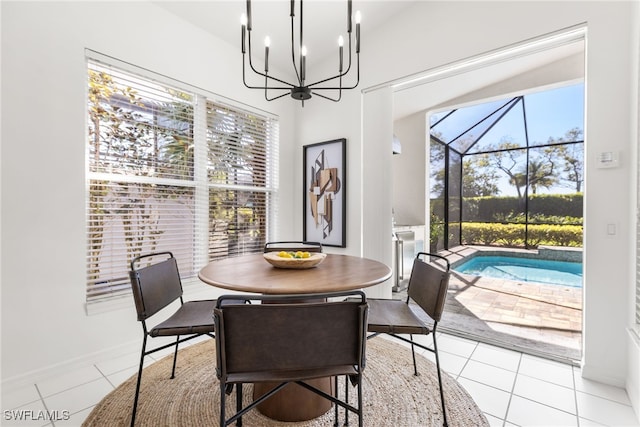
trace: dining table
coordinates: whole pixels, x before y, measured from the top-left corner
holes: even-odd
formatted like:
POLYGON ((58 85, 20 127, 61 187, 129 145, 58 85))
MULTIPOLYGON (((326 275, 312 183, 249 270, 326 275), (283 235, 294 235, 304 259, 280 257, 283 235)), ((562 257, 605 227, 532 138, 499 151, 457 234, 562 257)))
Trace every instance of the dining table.
MULTIPOLYGON (((199 279, 209 285, 236 292, 275 295, 327 293, 362 289, 382 283, 391 278, 392 272, 387 264, 374 260, 350 255, 326 254, 321 263, 311 268, 300 269, 275 267, 267 261, 262 253, 233 257, 211 261, 200 270, 199 279)), ((294 383, 289 385, 273 396, 258 405, 258 410, 264 415, 275 420, 291 422, 311 420, 327 412, 331 407, 331 402, 312 392, 294 383)), ((330 394, 334 393, 332 378, 319 378, 306 382, 330 394)), ((269 383, 254 383, 254 399, 270 391, 276 385, 269 383)))

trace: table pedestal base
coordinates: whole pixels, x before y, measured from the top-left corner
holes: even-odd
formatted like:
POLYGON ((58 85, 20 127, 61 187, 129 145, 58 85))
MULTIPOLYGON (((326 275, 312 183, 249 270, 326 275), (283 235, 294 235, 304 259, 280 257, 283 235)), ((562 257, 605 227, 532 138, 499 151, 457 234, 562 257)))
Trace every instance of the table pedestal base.
MULTIPOLYGON (((258 406, 258 410, 264 415, 272 419, 288 422, 311 420, 320 416, 327 412, 332 406, 332 402, 294 383, 290 383, 277 393, 258 406)), ((312 379, 304 382, 315 387, 333 396, 333 377, 312 379)), ((255 383, 253 397, 255 399, 267 393, 280 383, 255 383)))

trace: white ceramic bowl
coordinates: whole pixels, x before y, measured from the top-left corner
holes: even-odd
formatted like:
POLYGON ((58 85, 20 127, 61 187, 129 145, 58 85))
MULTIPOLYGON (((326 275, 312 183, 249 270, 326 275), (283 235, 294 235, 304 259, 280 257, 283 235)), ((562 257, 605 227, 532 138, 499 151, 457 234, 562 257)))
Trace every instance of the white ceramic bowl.
POLYGON ((327 254, 321 253, 311 253, 310 257, 306 258, 285 258, 278 256, 278 252, 268 252, 264 254, 265 260, 275 267, 289 269, 306 269, 314 267, 321 263, 325 258, 327 254))

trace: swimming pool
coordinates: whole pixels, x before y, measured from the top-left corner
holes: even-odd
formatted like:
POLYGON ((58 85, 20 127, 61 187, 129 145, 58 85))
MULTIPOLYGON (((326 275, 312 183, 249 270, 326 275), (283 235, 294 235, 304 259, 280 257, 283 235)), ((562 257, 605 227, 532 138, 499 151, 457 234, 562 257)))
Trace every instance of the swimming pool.
POLYGON ((481 255, 472 258, 453 268, 456 272, 472 275, 522 281, 578 287, 582 287, 582 263, 517 257, 507 256, 493 256, 481 255))

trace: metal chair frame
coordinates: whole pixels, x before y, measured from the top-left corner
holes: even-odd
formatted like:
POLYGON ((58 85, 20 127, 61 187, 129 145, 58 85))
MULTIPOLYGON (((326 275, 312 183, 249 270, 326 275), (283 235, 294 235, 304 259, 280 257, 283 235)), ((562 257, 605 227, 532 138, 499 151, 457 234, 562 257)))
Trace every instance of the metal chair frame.
MULTIPOLYGON (((242 416, 268 399, 290 383, 298 384, 332 402, 335 406, 335 426, 338 426, 338 406, 344 408, 347 426, 349 411, 357 414, 362 427, 362 374, 365 364, 366 320, 368 308, 365 295, 361 290, 320 294, 272 295, 251 296, 261 304, 233 304, 232 301, 247 297, 247 295, 224 295, 219 298, 214 313, 216 328, 217 375, 220 381, 220 427, 235 423, 242 427, 242 416), (290 334, 311 328, 310 336, 315 336, 313 332, 327 327, 332 326, 344 335, 356 331, 358 335, 340 349, 332 348, 331 355, 332 361, 319 363, 315 360, 309 360, 308 353, 318 352, 315 347, 311 349, 291 338, 290 334), (292 356, 294 368, 280 366, 280 362, 257 361, 255 356, 248 355, 242 349, 245 344, 236 344, 245 340, 246 329, 260 329, 254 335, 266 342, 286 343, 293 353, 301 352, 300 356, 292 356), (242 383, 262 381, 280 383, 242 409, 242 383), (335 397, 304 382, 304 380, 334 376, 335 397), (300 324, 322 310, 331 310, 330 314, 337 314, 335 324, 308 322, 300 324), (227 420, 225 411, 226 396, 236 385, 236 413, 227 420), (348 382, 357 387, 358 407, 348 403, 348 382), (345 375, 345 401, 339 400, 338 389, 338 376, 345 375), (252 324, 232 327, 234 332, 228 332, 239 318, 247 322, 251 313, 252 324), (263 333, 275 318, 280 327, 270 329, 272 334, 263 333), (235 332, 238 336, 233 344, 226 334, 235 332), (236 357, 242 352, 242 361, 234 361, 230 364, 227 359, 236 357), (326 302, 328 298, 342 297, 341 301, 326 302), (356 320, 358 324, 349 324, 347 318, 356 320), (344 301, 345 296, 357 297, 344 301), (288 312, 280 318, 283 309, 288 312), (334 310, 341 304, 339 311, 334 310), (350 353, 345 354, 345 347, 350 353), (231 317, 234 309, 235 315, 231 317)), ((255 339, 251 339, 251 345, 257 345, 255 339)))
MULTIPOLYGON (((131 419, 131 427, 135 424, 144 360, 146 356, 171 347, 175 347, 171 374, 170 379, 175 378, 175 374, 179 344, 204 335, 215 338, 213 317, 208 323, 191 324, 180 316, 197 312, 202 313, 206 311, 212 313, 217 300, 204 300, 184 302, 183 297, 183 291, 176 260, 170 251, 142 255, 133 259, 130 264, 130 277, 138 319, 141 323, 143 331, 143 340, 131 419), (147 320, 176 300, 180 300, 180 306, 171 317, 150 329, 147 325, 147 320), (176 341, 147 350, 147 338, 176 336, 176 341), (147 258, 158 257, 167 256, 165 260, 140 268, 136 268, 136 264, 147 258), (153 296, 148 288, 147 279, 151 281, 158 278, 157 287, 164 286, 162 290, 152 289, 156 292, 153 296)), ((203 316, 199 316, 200 320, 204 321, 203 316)))
POLYGON ((444 306, 450 275, 450 263, 444 256, 425 252, 419 252, 414 260, 414 268, 411 275, 407 291, 407 297, 405 302, 395 301, 398 305, 407 304, 403 309, 404 313, 410 317, 410 324, 404 325, 382 324, 376 325, 376 304, 394 304, 394 300, 383 300, 369 299, 370 309, 368 331, 372 332, 366 339, 373 338, 381 334, 386 334, 410 344, 411 346, 414 369, 414 375, 418 376, 415 350, 415 346, 431 352, 435 354, 440 396, 444 422, 444 426, 448 426, 445 404, 439 355, 436 336, 437 328, 444 306), (423 277, 417 271, 428 267, 436 270, 436 268, 420 259, 421 256, 433 257, 443 260, 446 265, 444 271, 438 270, 441 274, 439 283, 431 284, 438 287, 435 297, 436 301, 428 301, 432 304, 434 303, 438 306, 427 310, 420 302, 416 301, 421 310, 433 320, 433 324, 430 328, 416 315, 409 309, 409 304, 412 299, 412 287, 430 285, 421 283, 417 284, 423 277), (419 343, 413 340, 413 333, 425 335, 432 334, 433 348, 419 343), (402 327, 417 331, 409 334, 409 338, 402 336, 402 327), (375 329, 386 329, 383 331, 375 331, 375 329))

